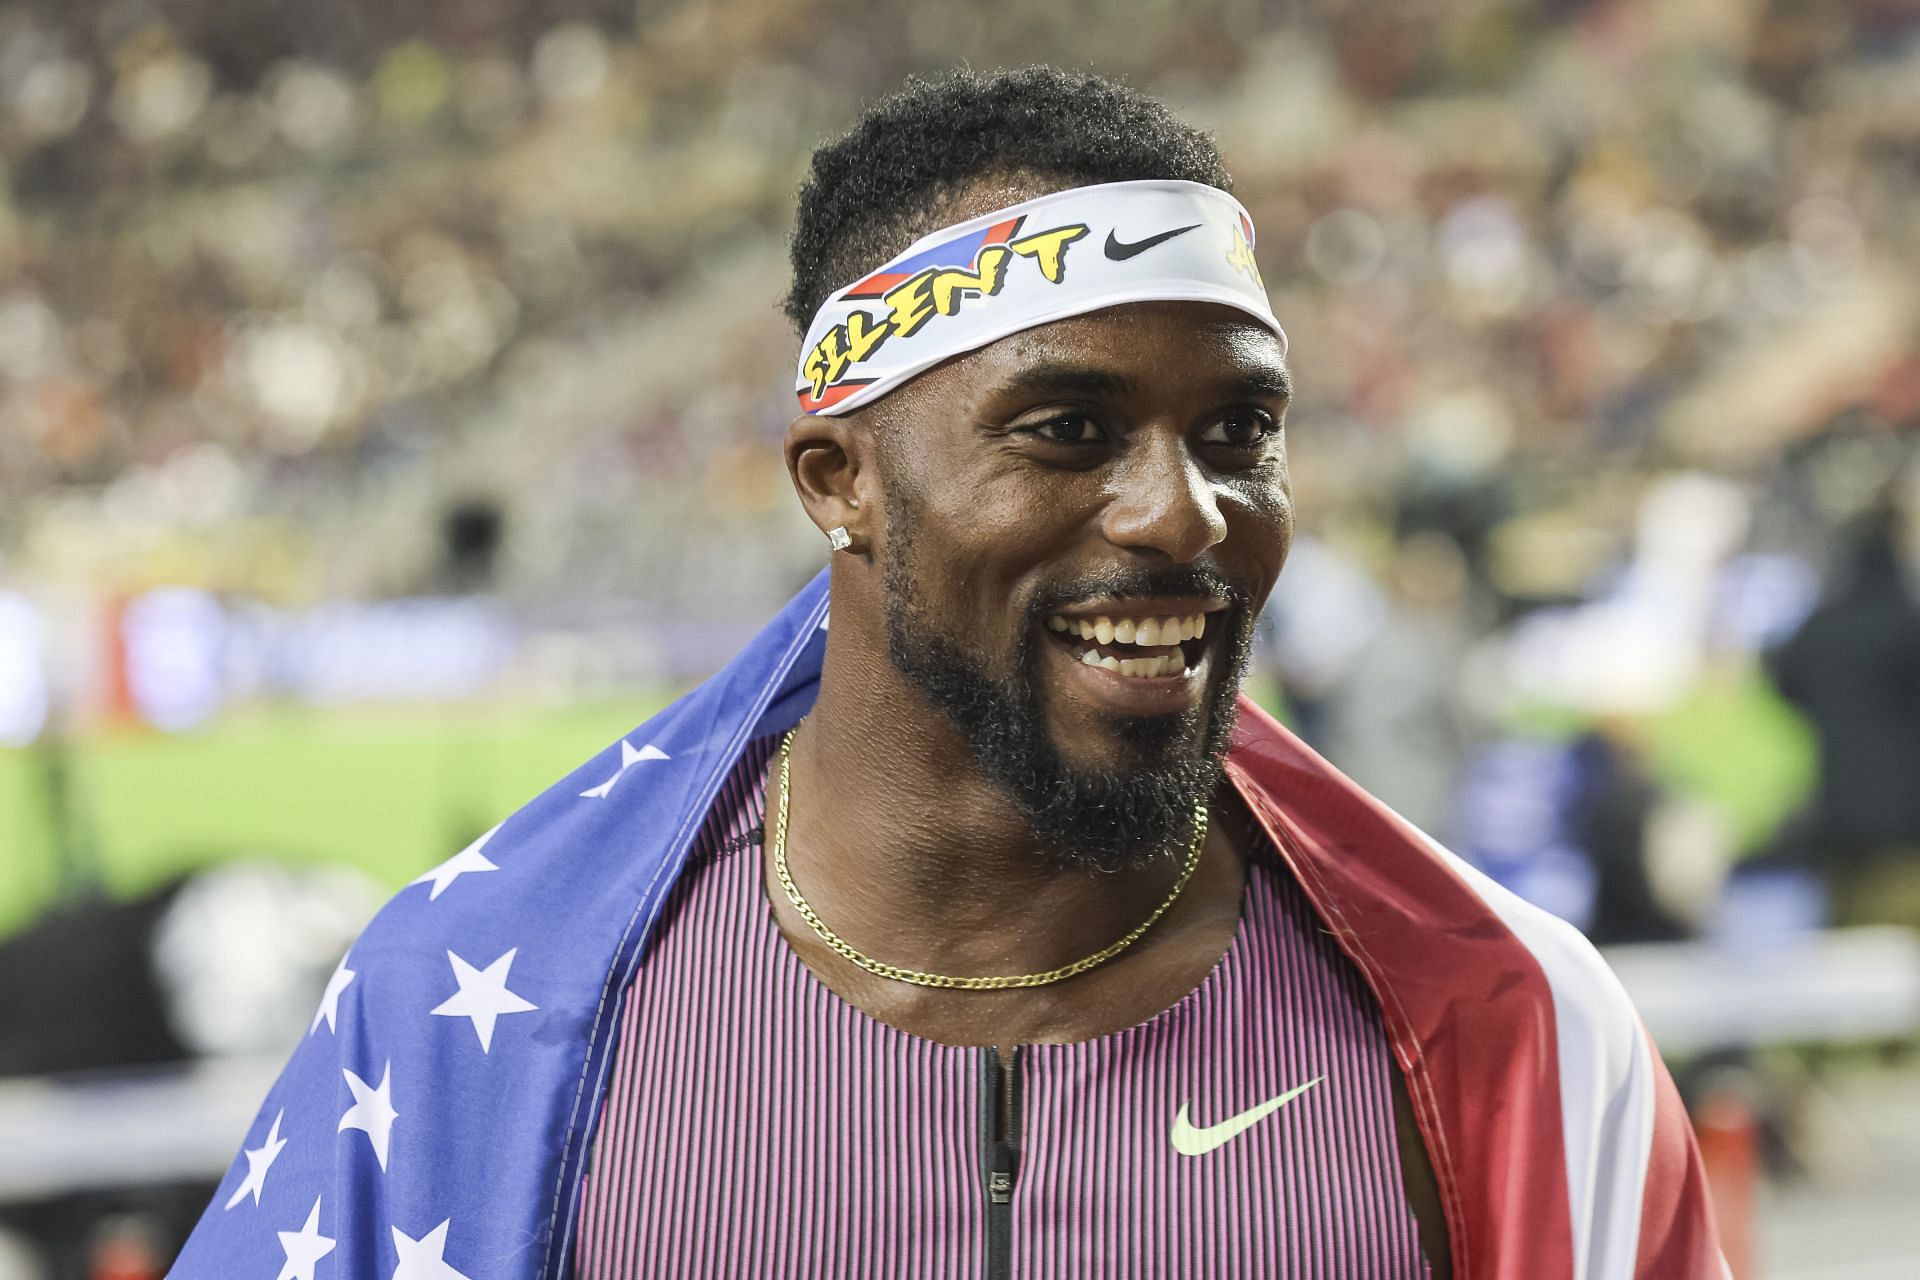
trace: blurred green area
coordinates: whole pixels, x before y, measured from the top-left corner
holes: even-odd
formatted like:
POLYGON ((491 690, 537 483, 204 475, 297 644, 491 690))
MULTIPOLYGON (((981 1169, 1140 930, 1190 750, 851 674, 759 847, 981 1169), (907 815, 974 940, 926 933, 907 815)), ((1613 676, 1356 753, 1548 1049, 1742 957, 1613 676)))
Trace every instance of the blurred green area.
MULTIPOLYGON (((672 691, 661 689, 616 700, 553 708, 498 704, 423 709, 273 707, 232 714, 200 732, 179 735, 127 730, 70 744, 71 845, 107 892, 137 894, 183 872, 234 856, 261 855, 299 862, 333 861, 362 868, 394 889, 493 824, 665 705, 672 691)), ((1664 783, 1715 808, 1742 850, 1758 844, 1807 797, 1816 767, 1812 739, 1800 718, 1774 695, 1755 669, 1719 671, 1678 708, 1645 725, 1650 767, 1664 783)), ((0 936, 16 928, 57 896, 62 880, 41 758, 24 750, 0 751, 0 839, 20 854, 0 861, 0 936)))
MULTIPOLYGON (((1744 658, 1711 667, 1674 707, 1632 723, 1627 737, 1642 755, 1646 771, 1668 791, 1708 806, 1724 825, 1732 848, 1741 854, 1755 853, 1786 819, 1810 801, 1819 768, 1817 741, 1807 720, 1778 694, 1757 663, 1744 658)), ((1587 713, 1562 705, 1533 702, 1511 707, 1502 720, 1509 732, 1550 740, 1572 739, 1588 730, 1593 722, 1587 713)))
POLYGON ((1743 663, 1710 672, 1679 705, 1652 721, 1647 742, 1649 770, 1666 786, 1711 806, 1726 824, 1734 849, 1751 854, 1791 815, 1809 801, 1817 779, 1818 755, 1814 733, 1804 718, 1775 692, 1755 663, 1743 663))
MULTIPOLYGON (((272 707, 230 715, 200 732, 171 736, 149 731, 122 731, 69 744, 70 846, 109 893, 133 895, 188 870, 240 855, 262 855, 297 862, 331 861, 361 867, 392 889, 447 856, 664 706, 672 691, 660 689, 615 700, 549 709, 506 704, 414 709, 272 707)), ((62 877, 41 756, 24 750, 0 750, 0 845, 17 853, 0 861, 0 936, 18 927, 59 894, 62 877)))

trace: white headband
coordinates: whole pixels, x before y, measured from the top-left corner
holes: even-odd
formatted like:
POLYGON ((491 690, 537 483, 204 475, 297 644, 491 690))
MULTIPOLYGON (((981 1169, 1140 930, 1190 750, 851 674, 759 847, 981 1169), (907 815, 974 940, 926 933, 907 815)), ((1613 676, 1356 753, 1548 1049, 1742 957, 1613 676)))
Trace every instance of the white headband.
POLYGON ((816 315, 800 351, 796 390, 805 413, 842 415, 874 400, 946 359, 1033 327, 1123 303, 1150 300, 1215 302, 1241 310, 1277 334, 1285 351, 1286 336, 1273 314, 1253 255, 1254 229, 1246 211, 1233 197, 1211 186, 1183 181, 1129 181, 1061 191, 998 210, 922 237, 879 271, 833 293, 816 315))

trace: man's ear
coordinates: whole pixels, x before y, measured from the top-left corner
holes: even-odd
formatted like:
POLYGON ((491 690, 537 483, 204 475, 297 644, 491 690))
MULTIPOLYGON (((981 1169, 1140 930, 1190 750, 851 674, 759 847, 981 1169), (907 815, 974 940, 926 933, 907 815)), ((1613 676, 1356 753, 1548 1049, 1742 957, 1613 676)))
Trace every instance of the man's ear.
POLYGON ((783 449, 793 485, 810 519, 827 536, 836 528, 845 528, 851 541, 847 549, 860 554, 872 545, 867 523, 878 507, 878 475, 873 454, 872 434, 842 416, 802 415, 789 424, 783 449))

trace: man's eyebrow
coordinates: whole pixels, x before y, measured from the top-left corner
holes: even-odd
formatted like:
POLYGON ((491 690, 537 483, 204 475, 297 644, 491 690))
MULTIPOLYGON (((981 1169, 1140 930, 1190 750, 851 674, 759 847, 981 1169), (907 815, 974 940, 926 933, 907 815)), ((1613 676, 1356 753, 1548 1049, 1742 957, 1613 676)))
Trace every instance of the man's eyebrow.
POLYGON ((999 394, 1026 397, 1076 396, 1098 398, 1122 398, 1133 393, 1137 387, 1131 378, 1104 370, 1075 365, 1037 365, 1020 371, 1009 378, 997 388, 999 394))
POLYGON ((1293 389, 1290 372, 1285 365, 1272 365, 1244 371, 1234 376, 1229 388, 1233 394, 1291 400, 1293 389))
MULTIPOLYGON (((1035 365, 1012 375, 995 390, 1002 395, 1039 398, 1048 397, 1127 398, 1137 391, 1135 379, 1113 372, 1082 365, 1035 365)), ((1238 370, 1223 382, 1220 392, 1227 397, 1292 399, 1292 376, 1283 364, 1257 366, 1238 370)))

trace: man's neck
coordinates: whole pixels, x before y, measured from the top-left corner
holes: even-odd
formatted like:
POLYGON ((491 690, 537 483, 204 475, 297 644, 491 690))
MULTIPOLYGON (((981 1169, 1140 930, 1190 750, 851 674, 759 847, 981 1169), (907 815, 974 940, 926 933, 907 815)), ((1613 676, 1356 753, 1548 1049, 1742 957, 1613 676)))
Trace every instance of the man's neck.
MULTIPOLYGON (((836 679, 830 660, 815 708, 795 737, 789 765, 787 855, 791 876, 821 920, 848 945, 885 964, 952 976, 1001 976, 1046 972, 1089 956, 1127 934, 1152 914, 1179 879, 1185 848, 1116 874, 1075 866, 1041 847, 1017 801, 979 771, 968 743, 954 726, 893 673, 836 679)), ((1216 827, 1206 843, 1198 871, 1163 919, 1112 962, 1055 986, 996 992, 930 990, 865 974, 815 937, 774 881, 768 881, 777 919, 802 959, 843 998, 902 1029, 949 1043, 1010 1043, 1023 1040, 1083 1038, 1135 1024, 1173 1003, 1203 978, 1232 938, 1245 872, 1238 840, 1216 827)), ((768 781, 768 844, 775 840, 782 789, 778 756, 768 781)))
MULTIPOLYGON (((828 673, 815 708, 795 738, 790 769, 788 861, 798 884, 836 933, 889 963, 952 973, 1018 973, 1048 970, 1099 949, 1137 923, 1164 897, 1177 876, 1184 848, 1117 874, 1076 865, 1040 845, 1022 808, 1004 787, 984 776, 960 731, 901 680, 868 676, 856 694, 828 673)), ((768 799, 778 805, 778 761, 768 799)))

